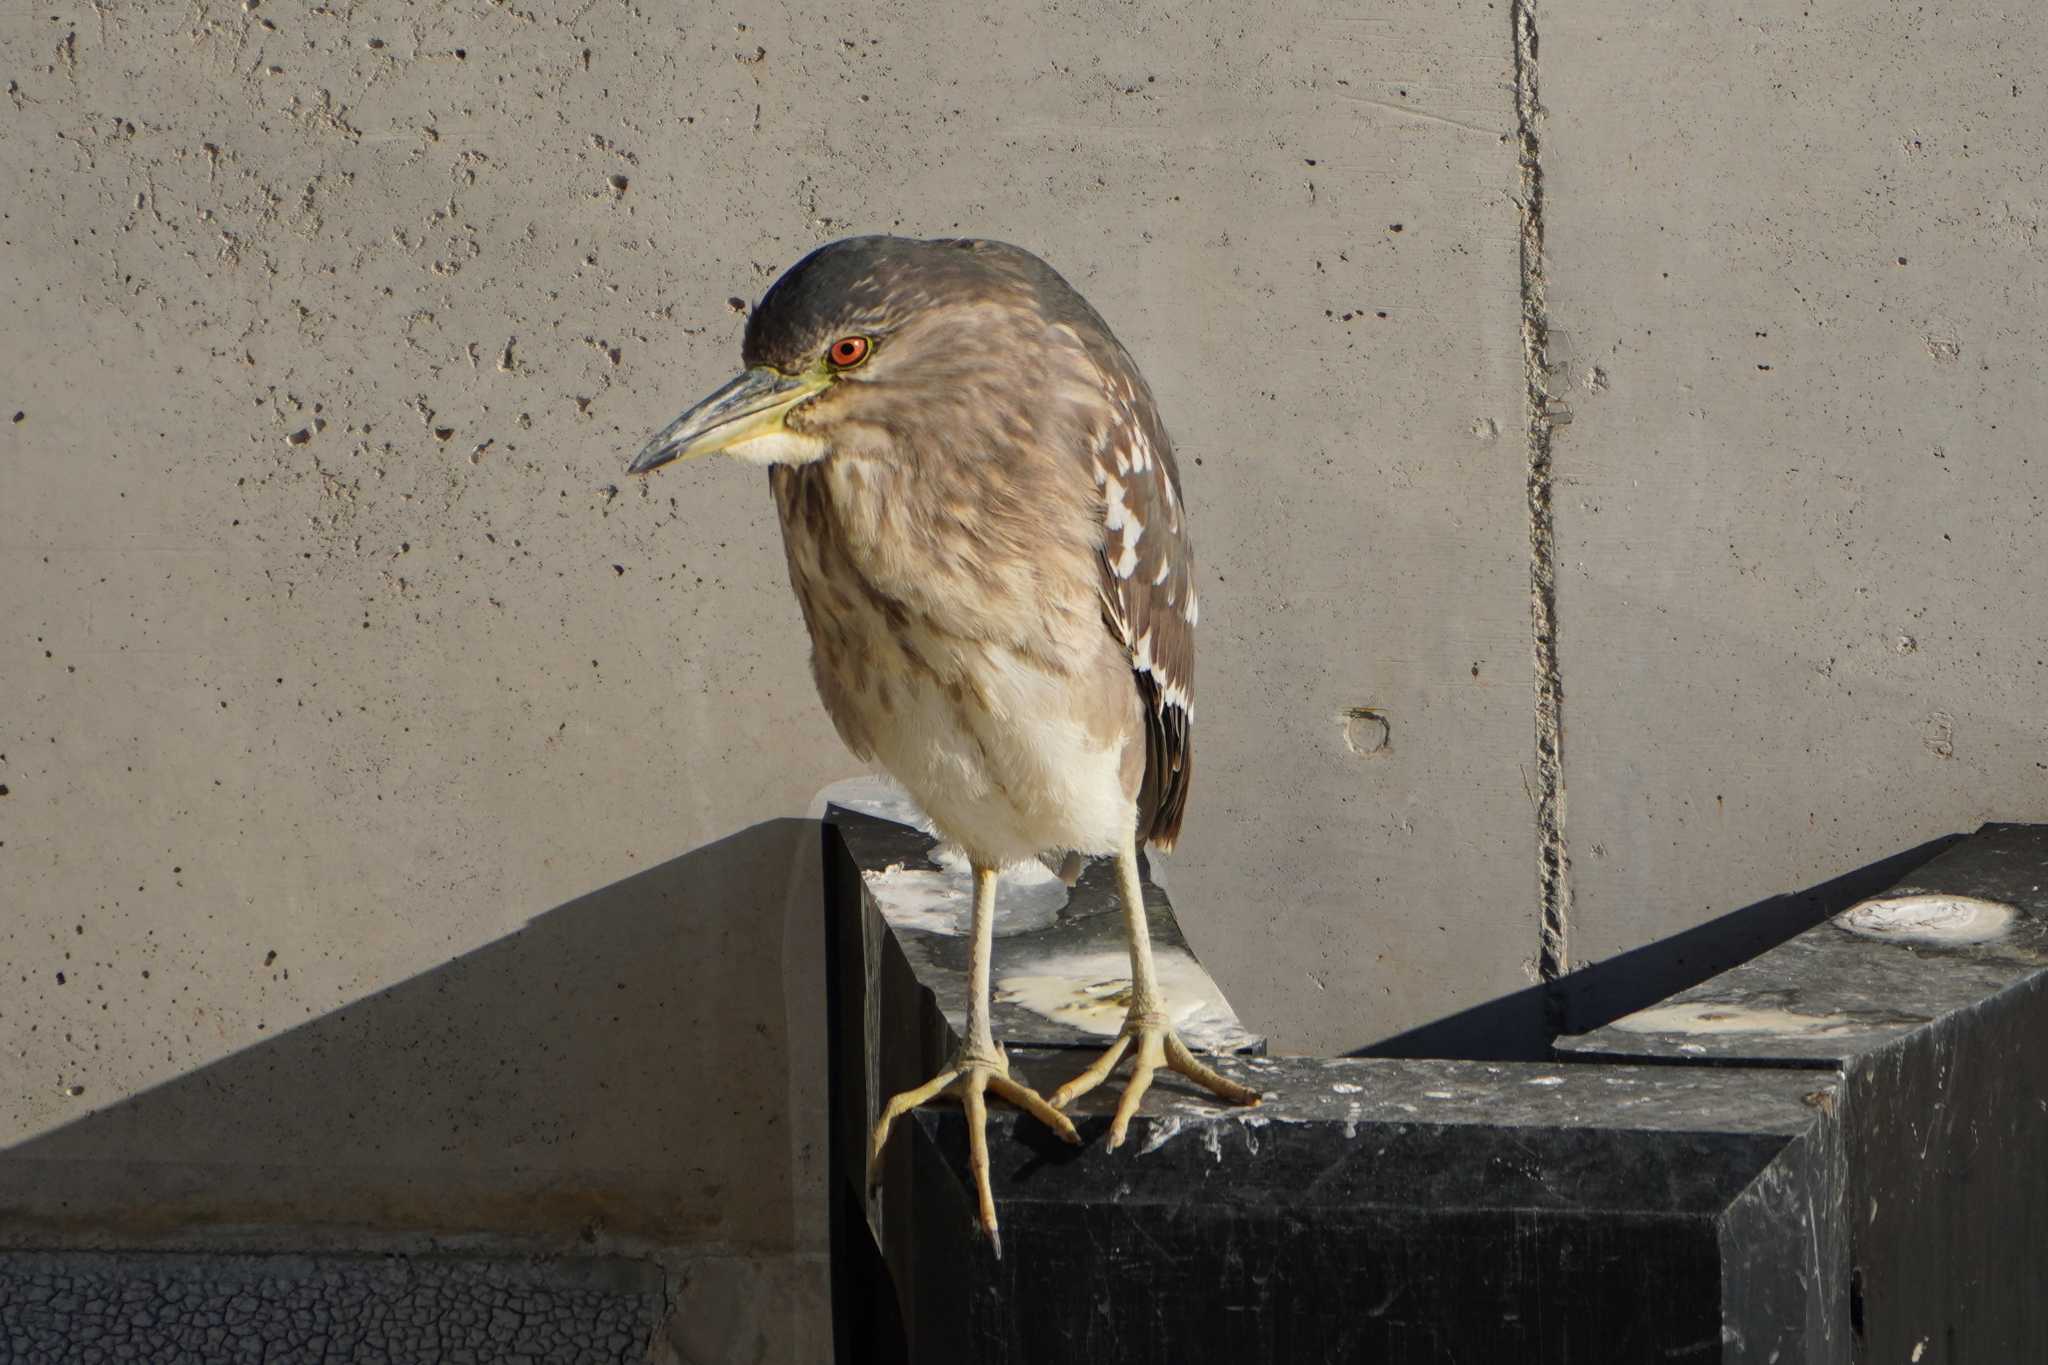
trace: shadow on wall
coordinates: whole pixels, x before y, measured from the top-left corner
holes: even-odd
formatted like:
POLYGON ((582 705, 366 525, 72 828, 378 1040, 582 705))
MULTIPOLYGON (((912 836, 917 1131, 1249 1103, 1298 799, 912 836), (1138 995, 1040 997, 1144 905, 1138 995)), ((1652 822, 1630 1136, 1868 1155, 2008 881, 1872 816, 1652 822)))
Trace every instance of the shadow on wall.
POLYGON ((1351 1056, 1548 1061, 1555 1036, 1586 1032, 1665 999, 1781 944, 1865 898, 1886 890, 1965 836, 1951 833, 1798 892, 1775 896, 1661 940, 1576 970, 1551 986, 1533 986, 1355 1050, 1351 1056))
POLYGON ((700 1247, 728 1257, 823 1254, 824 1091, 820 825, 792 818, 758 825, 541 914, 504 939, 0 1154, 0 1244, 43 1246, 233 1245, 306 1249, 362 1235, 487 1234, 478 1247, 700 1247))

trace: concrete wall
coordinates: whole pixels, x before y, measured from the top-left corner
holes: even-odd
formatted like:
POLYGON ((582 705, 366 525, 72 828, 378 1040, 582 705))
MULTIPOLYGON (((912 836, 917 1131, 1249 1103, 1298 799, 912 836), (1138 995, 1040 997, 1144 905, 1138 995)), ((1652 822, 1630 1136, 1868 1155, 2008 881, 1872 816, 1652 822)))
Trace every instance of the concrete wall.
POLYGON ((1728 909, 1987 819, 2048 818, 2048 270, 2048 12, 2037 5, 1974 3, 1923 11, 1869 2, 1739 18, 1717 5, 1647 8, 1586 0, 1544 7, 1541 72, 1551 384, 1574 418, 1557 438, 1557 559, 1566 713, 1573 956, 1598 959, 1728 909))
POLYGON ((644 435, 733 367, 744 300, 811 245, 852 231, 989 232, 1037 248, 1091 296, 1149 372, 1177 437, 1204 568, 1200 782, 1172 884, 1185 928, 1247 1020, 1290 1050, 1352 1048, 1529 986, 1541 961, 1587 963, 1988 817, 2048 819, 2048 459, 2041 452, 2048 15, 2019 3, 1908 11, 1872 0, 1765 16, 1611 2, 1119 7, 1057 14, 927 4, 847 11, 195 0, 190 6, 58 3, 7 12, 1 225, 0 440, 0 965, 0 1162, 10 1244, 158 1238, 246 1218, 515 1232, 543 1204, 542 1238, 680 1248, 729 1320, 681 1312, 685 1358, 805 1358, 803 1315, 732 1308, 819 1284, 814 1105, 802 1077, 816 992, 814 937, 788 873, 809 794, 852 770, 813 698, 765 490, 739 468, 689 468, 629 485, 620 468, 644 435), (47 1205, 116 1168, 136 1192, 89 1229, 47 1205), (218 1178, 249 1152, 282 1175, 251 1204, 218 1178), (1532 579, 1554 571, 1554 611, 1532 628, 1532 579), (142 1204, 186 1219, 140 1229, 142 1204))

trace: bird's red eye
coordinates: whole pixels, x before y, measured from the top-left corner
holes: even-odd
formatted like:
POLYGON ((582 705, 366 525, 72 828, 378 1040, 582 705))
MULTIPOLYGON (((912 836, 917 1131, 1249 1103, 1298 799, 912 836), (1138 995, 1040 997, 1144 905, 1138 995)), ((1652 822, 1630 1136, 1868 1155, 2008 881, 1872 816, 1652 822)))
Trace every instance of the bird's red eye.
POLYGON ((855 335, 841 338, 833 343, 827 353, 829 361, 835 368, 846 369, 859 365, 869 354, 870 342, 866 337, 855 335))

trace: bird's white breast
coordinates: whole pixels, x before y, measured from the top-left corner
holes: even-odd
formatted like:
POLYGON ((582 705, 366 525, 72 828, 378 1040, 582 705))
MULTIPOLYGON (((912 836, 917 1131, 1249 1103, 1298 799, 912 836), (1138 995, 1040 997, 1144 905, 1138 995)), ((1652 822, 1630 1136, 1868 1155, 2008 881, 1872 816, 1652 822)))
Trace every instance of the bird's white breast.
POLYGON ((1051 849, 1113 853, 1135 822, 1134 800, 1123 784, 1123 739, 1107 742, 1091 733, 1074 695, 1074 678, 1054 675, 1003 647, 977 644, 961 647, 952 656, 956 678, 913 672, 893 711, 865 717, 878 762, 909 791, 944 833, 978 859, 1007 865, 1051 849))

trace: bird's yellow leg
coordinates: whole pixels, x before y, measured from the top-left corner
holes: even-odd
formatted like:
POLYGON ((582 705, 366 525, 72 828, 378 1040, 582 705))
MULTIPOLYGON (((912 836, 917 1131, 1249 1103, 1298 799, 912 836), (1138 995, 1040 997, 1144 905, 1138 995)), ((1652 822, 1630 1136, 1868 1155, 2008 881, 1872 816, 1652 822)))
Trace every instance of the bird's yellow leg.
POLYGON ((1223 1076, 1198 1060, 1168 1024, 1155 972, 1134 837, 1127 840, 1117 857, 1119 888, 1132 967, 1132 997, 1127 1017, 1116 1040, 1084 1071, 1057 1089, 1049 1099, 1059 1109, 1103 1083, 1128 1051, 1133 1057, 1132 1074, 1114 1114, 1106 1145, 1111 1150, 1120 1146, 1157 1069, 1164 1067, 1188 1077, 1231 1104, 1258 1105, 1261 1094, 1223 1076))
POLYGON ((991 1183, 986 1138, 986 1095, 991 1093, 1034 1116, 1071 1144, 1081 1141, 1071 1121, 1035 1091, 1010 1077, 1005 1053, 992 1039, 989 1015, 990 977, 997 869, 977 866, 974 871, 967 1034, 960 1050, 944 1070, 922 1085, 894 1096, 885 1107, 871 1135, 868 1159, 869 1186, 880 1179, 880 1159, 894 1122, 915 1108, 944 1093, 959 1099, 966 1109, 970 1152, 970 1171, 976 1187, 980 1224, 1000 1257, 1001 1245, 991 1183))

